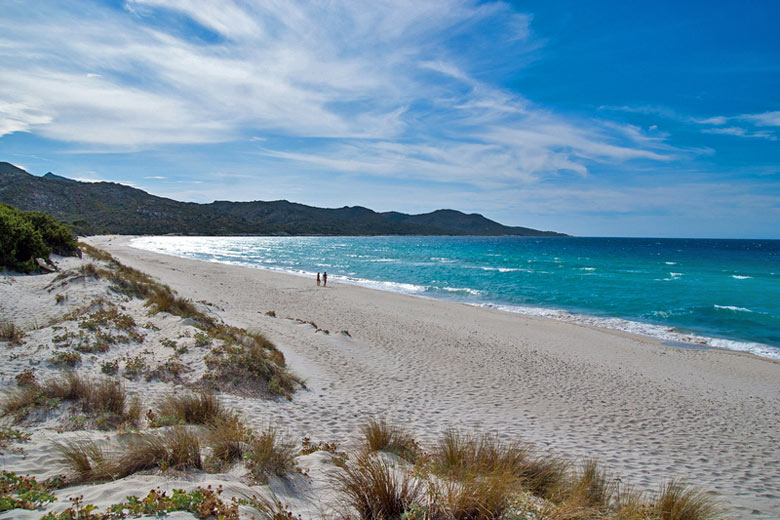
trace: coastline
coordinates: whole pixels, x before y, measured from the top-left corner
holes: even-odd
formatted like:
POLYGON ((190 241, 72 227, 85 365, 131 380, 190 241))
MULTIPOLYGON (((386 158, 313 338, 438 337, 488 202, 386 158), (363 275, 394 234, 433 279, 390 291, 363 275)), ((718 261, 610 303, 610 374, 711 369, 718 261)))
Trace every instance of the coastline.
POLYGON ((715 492, 741 516, 774 518, 780 514, 775 490, 780 483, 780 434, 775 426, 780 418, 780 363, 746 353, 716 349, 696 350, 664 345, 662 341, 607 329, 337 283, 322 290, 310 280, 273 271, 191 260, 129 247, 130 237, 90 237, 86 242, 110 252, 124 263, 160 279, 189 299, 214 301, 226 322, 262 330, 286 355, 293 370, 306 378, 310 390, 284 404, 251 407, 258 420, 281 423, 294 433, 324 440, 353 438, 366 416, 385 416, 409 428, 425 444, 450 425, 493 432, 506 439, 521 438, 567 457, 597 457, 625 481, 650 491, 667 478, 682 477, 715 492), (295 319, 316 322, 327 334, 295 319), (264 316, 272 309, 279 318, 264 316))
MULTIPOLYGON (((480 300, 481 290, 453 287, 437 287, 433 285, 417 285, 413 282, 394 281, 363 278, 351 275, 330 274, 333 281, 382 291, 394 292, 431 300, 461 303, 474 306, 494 309, 510 313, 561 321, 636 335, 685 348, 699 348, 740 352, 780 362, 780 345, 772 345, 749 340, 707 335, 701 332, 681 330, 671 325, 640 320, 633 318, 602 315, 552 306, 533 306, 510 303, 503 303, 499 300, 480 300), (458 298, 461 293, 477 297, 475 302, 473 298, 458 298), (429 293, 430 289, 440 289, 439 293, 429 293)), ((154 235, 129 237, 132 247, 152 252, 185 258, 263 270, 311 279, 316 273, 301 269, 296 270, 259 262, 238 261, 222 257, 218 259, 201 258, 197 255, 188 251, 174 252, 146 244, 147 239, 155 239, 154 235)), ((498 270, 503 268, 486 268, 481 269, 498 270)), ((720 308, 728 308, 716 304, 720 308)))

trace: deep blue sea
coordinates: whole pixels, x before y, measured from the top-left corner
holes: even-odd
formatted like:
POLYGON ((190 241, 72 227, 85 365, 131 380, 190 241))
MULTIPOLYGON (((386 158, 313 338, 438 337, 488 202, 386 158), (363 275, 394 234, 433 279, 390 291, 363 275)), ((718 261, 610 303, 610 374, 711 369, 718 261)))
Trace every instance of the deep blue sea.
POLYGON ((737 240, 594 238, 461 237, 143 237, 132 241, 135 247, 192 258, 294 273, 313 277, 316 272, 327 271, 330 280, 438 299, 445 299, 521 313, 585 323, 652 336, 671 341, 748 351, 762 356, 780 359, 780 240, 737 240))

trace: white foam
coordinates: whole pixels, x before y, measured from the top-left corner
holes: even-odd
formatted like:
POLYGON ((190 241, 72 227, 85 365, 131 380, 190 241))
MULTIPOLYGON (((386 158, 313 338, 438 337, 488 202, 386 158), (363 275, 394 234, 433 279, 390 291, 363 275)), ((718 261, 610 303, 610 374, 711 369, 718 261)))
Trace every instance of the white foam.
POLYGON ((664 263, 667 265, 677 265, 677 262, 668 261, 664 263))
POLYGON ((581 270, 588 271, 594 271, 597 269, 594 267, 582 267, 581 270))
POLYGON ((750 309, 742 307, 732 306, 726 305, 724 306, 715 304, 714 307, 720 309, 733 311, 738 312, 746 312, 751 313, 755 312, 750 309))
POLYGON ((651 337, 658 339, 700 346, 747 352, 762 357, 780 360, 780 351, 768 345, 754 342, 749 342, 707 337, 691 333, 680 332, 670 327, 639 322, 617 318, 604 318, 567 312, 563 310, 540 308, 535 307, 487 304, 479 304, 478 306, 527 315, 547 318, 590 326, 611 329, 651 337))
POLYGON ((732 278, 740 280, 749 279, 753 278, 751 276, 741 275, 732 275, 732 278))
POLYGON ((483 294, 483 292, 478 290, 468 288, 448 287, 441 287, 437 289, 439 289, 450 292, 465 292, 469 294, 475 295, 479 295, 483 294))

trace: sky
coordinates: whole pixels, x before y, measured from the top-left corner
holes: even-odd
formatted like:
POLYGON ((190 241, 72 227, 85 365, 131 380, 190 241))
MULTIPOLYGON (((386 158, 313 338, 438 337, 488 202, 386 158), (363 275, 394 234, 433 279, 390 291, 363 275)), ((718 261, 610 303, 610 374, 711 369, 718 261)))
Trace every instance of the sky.
POLYGON ((363 206, 379 211, 428 212, 442 207, 480 213, 501 223, 589 236, 780 238, 780 1, 565 1, 491 2, 432 0, 312 1, 274 0, 0 0, 0 158, 39 176, 49 171, 78 180, 121 182, 175 200, 202 202, 284 199, 322 207, 363 206))

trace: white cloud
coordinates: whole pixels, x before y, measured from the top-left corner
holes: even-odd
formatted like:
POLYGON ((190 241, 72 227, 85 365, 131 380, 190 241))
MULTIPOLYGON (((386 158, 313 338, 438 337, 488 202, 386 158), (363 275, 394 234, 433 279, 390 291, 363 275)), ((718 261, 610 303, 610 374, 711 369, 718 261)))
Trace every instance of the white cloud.
POLYGON ((321 169, 446 181, 490 183, 523 182, 565 171, 586 175, 591 163, 637 160, 668 161, 681 152, 663 143, 664 134, 649 135, 640 128, 591 119, 575 119, 550 112, 515 93, 488 84, 470 70, 475 64, 447 45, 448 40, 481 23, 504 31, 495 37, 496 54, 506 45, 520 56, 524 45, 534 49, 529 17, 500 2, 479 3, 466 0, 301 3, 288 1, 248 3, 225 0, 128 0, 125 12, 87 3, 77 11, 57 2, 10 6, 0 21, 0 100, 0 135, 23 131, 82 146, 78 153, 149 149, 169 145, 196 144, 268 139, 249 135, 328 139, 330 144, 311 150, 264 147, 263 155, 321 169), (156 21, 159 13, 175 13, 219 35, 213 42, 189 37, 178 27, 161 27, 156 21))
POLYGON ((751 138, 758 138, 772 140, 777 140, 776 136, 770 132, 766 131, 753 131, 740 127, 732 127, 710 128, 701 131, 705 133, 727 135, 751 138))
POLYGON ((756 114, 745 114, 737 117, 740 119, 752 122, 757 126, 771 126, 780 127, 780 111, 772 111, 756 114))

